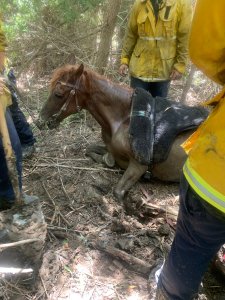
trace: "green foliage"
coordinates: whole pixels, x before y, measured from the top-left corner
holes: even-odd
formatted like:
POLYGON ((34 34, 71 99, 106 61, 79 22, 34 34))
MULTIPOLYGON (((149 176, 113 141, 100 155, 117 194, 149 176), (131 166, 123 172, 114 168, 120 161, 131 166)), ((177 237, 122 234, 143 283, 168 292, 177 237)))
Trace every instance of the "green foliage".
POLYGON ((63 25, 68 25, 72 23, 77 19, 83 18, 85 13, 90 10, 93 9, 103 2, 103 0, 76 0, 78 1, 70 0, 1 0, 1 8, 3 16, 5 27, 5 31, 9 42, 22 34, 30 31, 30 25, 37 24, 38 27, 42 22, 50 22, 54 24, 63 25))

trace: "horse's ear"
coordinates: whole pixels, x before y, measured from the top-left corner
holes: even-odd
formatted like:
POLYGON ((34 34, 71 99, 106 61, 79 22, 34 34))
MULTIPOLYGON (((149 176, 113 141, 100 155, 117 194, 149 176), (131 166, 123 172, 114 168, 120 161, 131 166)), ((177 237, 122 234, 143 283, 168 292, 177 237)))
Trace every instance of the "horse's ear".
POLYGON ((76 77, 78 77, 78 78, 83 74, 84 68, 84 66, 81 62, 81 64, 77 70, 76 73, 76 77))
POLYGON ((87 72, 86 69, 83 73, 85 77, 85 85, 86 91, 90 91, 90 86, 91 88, 90 80, 87 72))

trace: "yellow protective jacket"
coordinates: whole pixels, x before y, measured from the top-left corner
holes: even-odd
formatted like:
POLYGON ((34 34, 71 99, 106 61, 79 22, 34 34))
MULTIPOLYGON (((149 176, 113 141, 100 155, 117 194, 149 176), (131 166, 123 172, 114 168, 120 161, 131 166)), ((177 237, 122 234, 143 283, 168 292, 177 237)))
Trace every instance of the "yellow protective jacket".
MULTIPOLYGON (((217 104, 208 118, 199 128, 187 141, 183 146, 190 156, 184 166, 184 173, 188 181, 194 190, 206 201, 221 211, 225 213, 225 89, 206 104, 217 104)), ((191 59, 208 77, 224 86, 225 84, 225 43, 225 0, 217 0, 216 3, 211 0, 198 0, 195 11, 191 33, 189 46, 191 59)))
POLYGON ((155 81, 168 80, 172 71, 173 67, 183 74, 185 70, 188 54, 188 42, 189 32, 192 16, 192 11, 191 0, 162 0, 157 20, 154 13, 153 7, 150 0, 136 0, 131 10, 128 25, 123 44, 121 59, 121 64, 125 64, 129 65, 129 71, 132 76, 148 82, 155 81))
POLYGON ((7 45, 6 39, 5 35, 3 31, 1 19, 0 22, 0 52, 4 52, 7 45))

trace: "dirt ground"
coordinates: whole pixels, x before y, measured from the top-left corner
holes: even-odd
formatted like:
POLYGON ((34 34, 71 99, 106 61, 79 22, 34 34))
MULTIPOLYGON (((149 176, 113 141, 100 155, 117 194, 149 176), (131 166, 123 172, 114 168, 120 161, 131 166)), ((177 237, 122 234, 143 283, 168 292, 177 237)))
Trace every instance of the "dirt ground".
MULTIPOLYGON (((172 214, 178 210, 178 184, 168 184, 151 180, 142 180, 135 185, 122 203, 117 202, 113 195, 113 189, 122 175, 122 171, 116 167, 109 169, 85 156, 85 149, 92 143, 101 143, 100 128, 88 113, 82 112, 80 114, 69 118, 56 130, 42 132, 33 127, 37 139, 35 155, 31 159, 24 161, 24 189, 27 193, 39 195, 48 229, 46 244, 43 250, 43 262, 38 275, 34 280, 32 284, 4 282, 4 292, 1 299, 25 299, 36 300, 40 299, 59 300, 137 300, 154 299, 156 283, 155 278, 155 272, 162 263, 170 248, 176 225, 176 217, 172 214)), ((200 300, 225 300, 225 284, 215 278, 209 271, 204 278, 200 294, 200 300)))

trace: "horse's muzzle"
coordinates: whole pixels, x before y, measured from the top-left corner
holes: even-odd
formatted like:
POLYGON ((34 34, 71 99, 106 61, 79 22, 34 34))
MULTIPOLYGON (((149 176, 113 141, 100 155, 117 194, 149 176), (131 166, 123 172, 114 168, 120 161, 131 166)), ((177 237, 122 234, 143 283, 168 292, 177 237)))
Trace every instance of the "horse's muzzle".
POLYGON ((46 128, 47 122, 43 120, 39 117, 38 119, 34 121, 35 125, 41 130, 47 129, 46 128))
POLYGON ((58 127, 60 123, 59 121, 58 121, 54 118, 50 118, 47 120, 43 120, 39 115, 39 118, 35 121, 35 125, 41 130, 44 130, 48 128, 50 129, 54 129, 58 127))
POLYGON ((49 119, 46 123, 49 129, 53 129, 57 128, 60 124, 61 123, 54 119, 49 119))

